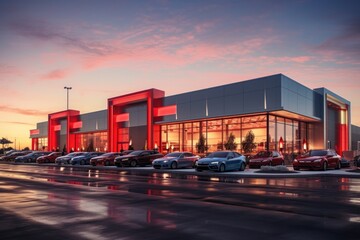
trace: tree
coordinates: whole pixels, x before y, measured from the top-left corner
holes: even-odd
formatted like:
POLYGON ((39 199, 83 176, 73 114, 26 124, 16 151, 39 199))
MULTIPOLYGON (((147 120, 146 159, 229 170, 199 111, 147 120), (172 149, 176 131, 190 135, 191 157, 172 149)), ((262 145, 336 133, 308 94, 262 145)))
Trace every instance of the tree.
POLYGON ((0 140, 0 144, 2 144, 2 150, 4 154, 5 145, 14 143, 9 140, 5 138, 1 138, 0 140))
POLYGON ((203 153, 207 151, 208 150, 208 146, 206 144, 206 140, 203 134, 201 134, 199 138, 199 140, 196 144, 196 148, 198 153, 203 153))
POLYGON ((228 150, 236 150, 237 146, 237 143, 235 141, 235 137, 233 133, 230 133, 230 135, 227 141, 228 142, 224 142, 225 149, 228 150))
POLYGON ((246 153, 250 153, 256 148, 256 144, 254 144, 254 141, 255 137, 254 133, 250 130, 246 135, 245 140, 240 144, 242 144, 242 148, 245 154, 246 153))

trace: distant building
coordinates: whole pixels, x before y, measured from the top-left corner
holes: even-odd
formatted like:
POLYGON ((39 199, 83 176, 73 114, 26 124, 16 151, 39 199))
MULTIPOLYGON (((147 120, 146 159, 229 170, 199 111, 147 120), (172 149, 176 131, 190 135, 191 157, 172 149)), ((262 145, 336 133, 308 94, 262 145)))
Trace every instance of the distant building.
POLYGON ((163 152, 170 151, 187 151, 196 152, 196 146, 201 135, 205 137, 209 152, 221 149, 231 133, 236 136, 237 151, 242 152, 242 142, 250 131, 254 134, 256 147, 255 151, 267 149, 272 150, 279 150, 286 154, 297 153, 316 148, 332 148, 337 150, 339 154, 350 149, 351 137, 350 121, 351 111, 350 102, 325 88, 310 89, 291 79, 281 74, 264 77, 165 97, 165 92, 157 89, 150 89, 115 97, 108 99, 108 109, 101 111, 83 114, 76 110, 69 110, 48 114, 48 121, 37 124, 37 128, 30 131, 33 149, 41 149, 45 145, 49 150, 62 149, 65 145, 68 150, 83 151, 91 142, 97 151, 118 151, 130 148, 129 144, 136 149, 158 149, 163 152))

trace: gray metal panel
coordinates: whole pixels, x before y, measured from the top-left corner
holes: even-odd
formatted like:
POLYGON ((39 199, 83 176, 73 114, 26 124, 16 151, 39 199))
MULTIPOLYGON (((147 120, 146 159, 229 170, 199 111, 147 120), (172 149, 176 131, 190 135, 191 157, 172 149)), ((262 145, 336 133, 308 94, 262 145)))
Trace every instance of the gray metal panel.
POLYGON ((224 114, 227 115, 235 115, 240 112, 244 112, 244 94, 242 93, 233 95, 225 96, 224 99, 224 114))
POLYGON ((288 111, 315 118, 321 118, 321 109, 316 109, 314 103, 316 99, 314 97, 314 91, 287 77, 282 74, 282 91, 281 89, 282 94, 281 98, 283 109, 288 111))
POLYGON ((192 119, 203 118, 207 115, 205 114, 206 110, 206 101, 205 99, 201 99, 203 100, 193 101, 191 102, 190 109, 190 116, 192 119))
POLYGON ((139 126, 143 126, 147 124, 147 104, 146 102, 142 102, 142 103, 133 104, 125 108, 124 107, 124 112, 129 113, 129 118, 130 116, 129 123, 131 127, 139 126))
POLYGON ((224 116, 224 98, 222 95, 221 97, 213 98, 211 98, 207 99, 208 111, 208 117, 224 116))
POLYGON ((80 115, 80 119, 82 122, 82 128, 77 131, 77 133, 89 132, 98 131, 106 131, 107 129, 108 121, 107 110, 101 110, 103 111, 99 111, 90 113, 82 114, 80 115))
POLYGON ((30 138, 44 138, 48 136, 48 122, 41 122, 36 124, 37 125, 36 129, 39 130, 39 134, 35 134, 30 136, 30 138))
MULTIPOLYGON (((261 90, 245 91, 244 94, 244 113, 250 113, 255 112, 264 111, 264 91, 262 88, 261 90)), ((251 88, 254 89, 256 88, 251 88)))
POLYGON ((225 85, 186 93, 167 97, 164 100, 164 106, 175 104, 177 105, 177 119, 173 116, 165 116, 162 121, 158 121, 157 123, 162 123, 176 121, 185 121, 213 117, 238 115, 269 110, 282 110, 281 99, 281 89, 282 77, 281 73, 276 75, 225 85), (267 92, 267 109, 265 110, 264 98, 265 88, 267 92), (206 104, 208 111, 208 115, 206 115, 206 104))

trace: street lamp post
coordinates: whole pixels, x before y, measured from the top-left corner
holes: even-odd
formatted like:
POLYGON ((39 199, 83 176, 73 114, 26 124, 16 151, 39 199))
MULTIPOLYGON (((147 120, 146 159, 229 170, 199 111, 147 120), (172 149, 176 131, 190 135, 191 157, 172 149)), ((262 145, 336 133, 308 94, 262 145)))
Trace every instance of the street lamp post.
POLYGON ((67 90, 67 110, 69 110, 69 90, 73 89, 71 88, 73 87, 66 87, 66 86, 63 88, 67 90))

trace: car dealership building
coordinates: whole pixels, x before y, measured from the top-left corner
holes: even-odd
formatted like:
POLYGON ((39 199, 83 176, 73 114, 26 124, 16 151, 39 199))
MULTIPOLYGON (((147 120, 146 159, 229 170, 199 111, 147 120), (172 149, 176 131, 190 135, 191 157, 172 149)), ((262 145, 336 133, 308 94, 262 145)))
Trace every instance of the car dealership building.
POLYGON ((157 149, 161 152, 174 151, 188 151, 196 153, 200 137, 204 137, 208 153, 223 148, 224 144, 229 138, 230 134, 234 135, 238 151, 243 153, 242 144, 249 132, 253 134, 255 147, 252 152, 263 150, 279 150, 286 154, 297 153, 310 149, 333 148, 340 154, 344 151, 349 150, 351 131, 350 124, 351 110, 350 102, 325 88, 310 89, 291 79, 281 74, 259 78, 180 94, 166 97, 164 91, 156 89, 150 89, 115 97, 108 99, 108 106, 106 110, 82 114, 77 110, 68 110, 49 114, 46 122, 37 123, 36 129, 30 130, 33 150, 63 150, 64 145, 68 151, 85 151, 90 148, 99 151, 119 151, 128 149, 130 144, 134 149, 157 149))

